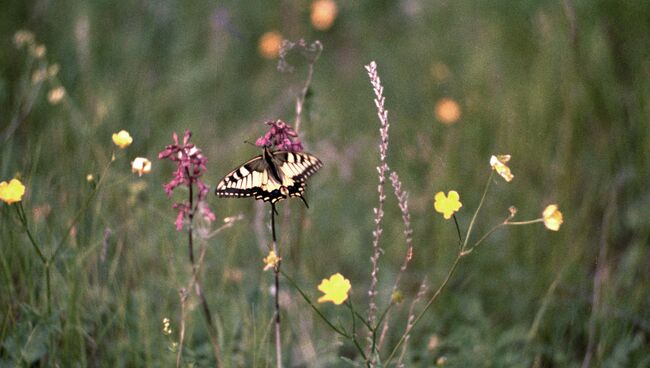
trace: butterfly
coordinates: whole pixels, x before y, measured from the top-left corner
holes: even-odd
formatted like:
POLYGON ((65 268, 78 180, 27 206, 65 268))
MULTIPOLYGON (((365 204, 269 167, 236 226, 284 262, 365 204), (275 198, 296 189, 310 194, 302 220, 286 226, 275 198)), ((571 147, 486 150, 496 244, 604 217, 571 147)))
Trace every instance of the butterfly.
POLYGON ((321 161, 313 155, 302 152, 293 152, 280 150, 272 151, 266 146, 263 153, 249 160, 225 176, 216 186, 215 194, 219 197, 235 198, 240 197, 254 197, 274 204, 278 201, 292 197, 300 197, 307 207, 309 206, 303 196, 307 178, 317 172, 323 165, 321 161))

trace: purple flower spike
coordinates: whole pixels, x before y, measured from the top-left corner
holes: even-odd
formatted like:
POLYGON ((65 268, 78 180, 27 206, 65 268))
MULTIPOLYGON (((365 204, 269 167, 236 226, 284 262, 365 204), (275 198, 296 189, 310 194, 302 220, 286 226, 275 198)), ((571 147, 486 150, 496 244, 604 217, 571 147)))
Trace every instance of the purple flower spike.
POLYGON ((168 196, 171 196, 175 188, 181 185, 185 185, 189 188, 191 193, 195 184, 198 189, 196 206, 192 204, 192 199, 188 202, 174 204, 172 207, 178 211, 175 223, 177 230, 182 230, 185 220, 199 208, 207 221, 214 221, 215 217, 204 201, 210 188, 199 178, 207 169, 207 159, 202 153, 200 149, 190 142, 191 134, 189 130, 183 135, 183 143, 179 144, 178 134, 172 133, 173 144, 166 146, 164 150, 159 153, 158 159, 168 159, 177 163, 177 167, 174 173, 174 177, 167 183, 163 187, 168 196))
POLYGON ((279 150, 284 150, 294 152, 298 152, 303 150, 303 147, 296 133, 291 126, 281 120, 274 121, 267 121, 266 124, 270 126, 269 131, 263 136, 257 139, 255 144, 260 147, 267 147, 274 146, 279 150))

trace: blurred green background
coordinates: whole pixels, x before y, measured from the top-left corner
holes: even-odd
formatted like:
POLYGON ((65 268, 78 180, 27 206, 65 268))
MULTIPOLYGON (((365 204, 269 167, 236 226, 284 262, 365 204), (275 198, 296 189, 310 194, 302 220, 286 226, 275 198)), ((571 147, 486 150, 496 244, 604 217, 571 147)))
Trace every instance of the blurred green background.
MULTIPOLYGON (((313 21, 312 1, 232 1, 101 0, 9 1, 0 2, 0 181, 19 176, 28 188, 23 202, 32 230, 49 255, 93 190, 86 175, 100 176, 114 149, 110 134, 126 128, 135 139, 130 147, 120 150, 98 193, 67 239, 52 271, 52 315, 45 311, 44 270, 10 206, 0 204, 0 366, 120 367, 175 366, 176 356, 169 348, 177 333, 180 314, 178 289, 186 285, 192 271, 187 260, 186 233, 174 230, 175 213, 161 186, 171 178, 173 165, 155 159, 174 133, 189 129, 209 160, 205 180, 212 188, 225 173, 260 151, 248 143, 266 132, 265 119, 295 119, 295 100, 305 80, 307 63, 300 57, 293 58, 294 72, 278 72, 276 56, 260 52, 267 32, 292 40, 321 41, 325 48, 316 63, 299 133, 307 150, 321 158, 325 167, 308 182, 308 211, 296 200, 281 203, 280 234, 285 270, 315 299, 319 280, 339 271, 352 281, 354 305, 366 311, 372 249, 373 207, 377 206, 378 121, 365 65, 375 59, 384 85, 390 124, 389 167, 398 173, 407 192, 414 233, 414 258, 401 286, 407 300, 395 308, 384 355, 403 332, 410 304, 424 275, 428 278, 429 294, 440 284, 458 250, 455 226, 433 210, 434 193, 457 189, 464 207, 457 215, 461 229, 467 229, 490 172, 489 155, 508 152, 515 179, 510 184, 495 176, 473 234, 476 239, 507 216, 509 205, 517 206, 520 220, 539 218, 544 206, 558 202, 566 220, 559 232, 550 232, 540 224, 498 230, 478 251, 463 260, 448 286, 411 335, 405 366, 494 367, 512 366, 559 367, 571 366, 642 367, 650 366, 650 176, 650 1, 336 1, 337 9, 313 21), (153 160, 153 172, 140 178, 130 172, 130 161, 138 155, 153 160), (16 47, 15 32, 31 30, 35 42, 16 47), (162 318, 172 320, 172 337, 162 334, 162 318), (39 71, 56 64, 60 69, 50 77, 39 71), (62 86, 66 93, 61 99, 51 92, 62 86)), ((202 277, 205 292, 221 328, 220 341, 227 367, 273 366, 271 273, 262 271, 266 227, 256 227, 256 201, 219 199, 210 194, 209 203, 219 220, 241 214, 245 218, 209 240, 202 277)), ((349 342, 339 339, 283 280, 283 342, 286 367, 347 366, 340 356, 359 360, 349 342)), ((379 285, 380 307, 386 305, 405 252, 402 217, 388 182, 379 285)), ((215 365, 197 301, 191 299, 184 362, 198 366, 215 365)), ((348 321, 347 309, 326 304, 321 309, 334 320, 348 321)))

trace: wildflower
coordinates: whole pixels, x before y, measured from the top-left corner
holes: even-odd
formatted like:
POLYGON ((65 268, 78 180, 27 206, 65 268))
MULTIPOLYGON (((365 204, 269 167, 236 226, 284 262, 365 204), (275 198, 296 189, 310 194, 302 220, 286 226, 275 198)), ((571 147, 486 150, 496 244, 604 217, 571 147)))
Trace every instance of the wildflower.
POLYGON ((25 187, 19 180, 14 178, 8 183, 4 181, 0 183, 0 199, 8 204, 11 204, 15 202, 20 202, 25 192, 25 187))
POLYGON ((508 182, 510 182, 514 177, 510 169, 506 164, 512 157, 509 155, 493 155, 490 160, 490 164, 494 170, 508 182))
POLYGON ((277 256, 275 252, 276 251, 271 250, 268 255, 268 256, 263 259, 263 261, 265 264, 264 271, 271 269, 274 269, 278 267, 280 262, 282 258, 277 256))
POLYGON ((337 16, 338 9, 336 3, 332 0, 317 0, 312 3, 311 10, 311 22, 314 27, 319 30, 324 31, 330 28, 337 16))
POLYGON ((401 291, 397 290, 391 294, 391 302, 394 304, 399 304, 403 301, 404 297, 401 291))
POLYGON ((141 178, 142 174, 146 174, 150 173, 152 165, 151 161, 146 158, 140 157, 136 157, 132 162, 132 171, 133 173, 137 173, 141 178))
POLYGON ((117 133, 114 133, 112 136, 113 143, 119 147, 119 148, 123 149, 130 145, 133 141, 133 139, 130 135, 126 130, 122 130, 117 133))
POLYGON ((18 30, 14 35, 14 43, 17 47, 21 47, 24 45, 32 43, 34 40, 34 36, 32 32, 24 30, 18 30))
POLYGON ((64 87, 61 86, 56 88, 49 91, 48 96, 48 100, 52 105, 56 105, 61 102, 61 101, 64 97, 66 93, 64 87))
POLYGON ((336 273, 328 279, 323 279, 317 289, 325 294, 318 299, 318 303, 328 302, 328 301, 338 305, 342 304, 348 298, 348 294, 351 288, 351 284, 349 280, 345 279, 340 273, 336 273))
MULTIPOLYGON (((201 212, 205 220, 209 222, 214 221, 215 217, 214 213, 205 205, 200 204, 204 201, 210 188, 199 178, 207 169, 207 159, 195 145, 189 142, 191 135, 190 131, 186 131, 183 138, 183 143, 179 145, 178 135, 174 132, 172 136, 174 143, 166 146, 164 150, 159 153, 158 159, 168 159, 177 163, 177 168, 171 181, 164 185, 164 189, 168 196, 171 196, 174 189, 181 185, 191 187, 196 184, 198 188, 198 201, 201 212)), ((194 210, 189 202, 173 204, 173 208, 179 211, 175 222, 177 230, 183 229, 184 219, 190 215, 194 210)))
POLYGON ((452 99, 448 98, 443 98, 438 101, 435 106, 435 114, 437 119, 444 124, 449 125, 455 123, 459 120, 461 115, 461 111, 460 107, 457 102, 452 99))
POLYGON ((87 174, 86 179, 86 180, 88 183, 92 183, 94 180, 94 176, 91 174, 87 174))
POLYGON ((281 120, 277 120, 275 121, 268 121, 265 123, 271 127, 265 135, 256 140, 255 144, 260 147, 266 147, 274 145, 277 149, 295 152, 303 151, 303 147, 300 141, 297 137, 298 136, 291 126, 281 120))
POLYGON ((163 330, 162 330, 164 335, 168 335, 167 336, 172 334, 172 330, 170 326, 170 322, 169 318, 164 318, 163 321, 163 330))
POLYGON ((547 206, 544 210, 542 215, 544 224, 547 229, 554 231, 559 231, 560 226, 563 222, 563 214, 559 210, 557 204, 552 204, 547 206))
POLYGON ((283 38, 279 32, 275 31, 270 31, 265 33, 260 37, 258 45, 258 50, 262 57, 269 59, 273 59, 277 57, 279 53, 283 38))
POLYGON ((445 196, 444 192, 439 192, 435 195, 434 200, 435 200, 434 207, 437 212, 442 213, 445 219, 450 219, 453 214, 459 210, 462 206, 462 204, 459 200, 459 194, 455 191, 451 190, 453 191, 449 191, 447 196, 445 196))

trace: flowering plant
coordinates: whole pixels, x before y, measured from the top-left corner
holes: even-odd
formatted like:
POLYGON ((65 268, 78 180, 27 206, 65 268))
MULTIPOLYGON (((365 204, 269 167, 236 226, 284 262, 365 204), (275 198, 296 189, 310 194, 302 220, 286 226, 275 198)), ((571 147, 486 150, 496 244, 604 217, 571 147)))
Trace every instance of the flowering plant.
MULTIPOLYGON (((188 202, 181 202, 173 204, 173 208, 178 210, 178 214, 175 222, 177 230, 181 231, 186 218, 192 218, 199 204, 205 201, 209 188, 200 178, 207 169, 207 159, 202 153, 200 149, 190 142, 191 133, 188 129, 184 134, 182 144, 179 144, 178 135, 174 132, 172 136, 174 143, 166 146, 164 150, 159 153, 158 159, 168 159, 177 164, 173 179, 164 185, 164 189, 168 196, 171 196, 175 188, 181 185, 188 186, 190 193, 188 202), (195 183, 198 189, 197 202, 197 206, 193 206, 193 189, 195 183)), ((201 213, 206 221, 211 222, 216 219, 214 213, 209 209, 207 205, 201 205, 201 213)))

